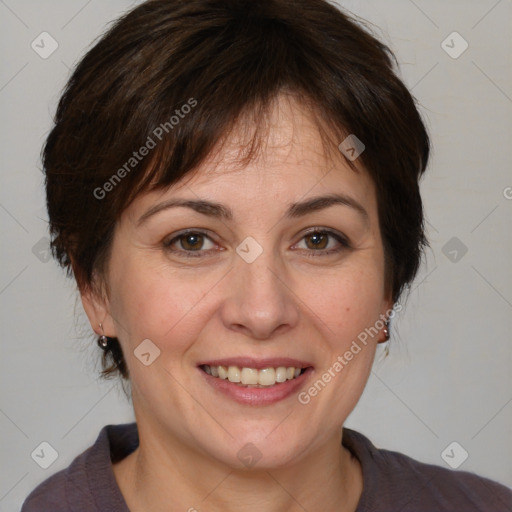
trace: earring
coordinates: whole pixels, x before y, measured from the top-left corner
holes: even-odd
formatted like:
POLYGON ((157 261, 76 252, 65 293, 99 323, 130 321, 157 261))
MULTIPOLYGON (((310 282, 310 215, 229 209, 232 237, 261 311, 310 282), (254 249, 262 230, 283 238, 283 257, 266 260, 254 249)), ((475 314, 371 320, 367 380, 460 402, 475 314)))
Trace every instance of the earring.
POLYGON ((383 330, 385 338, 384 342, 386 342, 390 339, 389 326, 389 321, 387 321, 386 320, 385 325, 383 330))
POLYGON ((109 341, 108 337, 105 336, 101 322, 100 321, 99 325, 103 333, 98 339, 97 342, 100 348, 106 351, 109 349, 109 341))

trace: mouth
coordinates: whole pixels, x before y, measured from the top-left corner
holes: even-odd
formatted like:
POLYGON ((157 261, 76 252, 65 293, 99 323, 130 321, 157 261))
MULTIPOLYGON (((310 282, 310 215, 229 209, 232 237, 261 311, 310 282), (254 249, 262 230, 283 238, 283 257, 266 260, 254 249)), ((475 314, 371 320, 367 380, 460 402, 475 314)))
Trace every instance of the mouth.
POLYGON ((218 379, 225 380, 243 387, 249 387, 266 388, 292 380, 296 379, 305 372, 307 368, 291 366, 287 366, 267 367, 259 369, 250 367, 241 367, 234 365, 227 366, 221 365, 208 365, 206 364, 199 367, 202 371, 211 376, 218 379))
POLYGON ((239 403, 251 405, 270 405, 286 398, 297 392, 307 381, 314 371, 313 367, 310 363, 289 358, 279 358, 260 360, 249 358, 231 358, 221 360, 200 362, 197 366, 206 383, 210 385, 215 391, 239 403))

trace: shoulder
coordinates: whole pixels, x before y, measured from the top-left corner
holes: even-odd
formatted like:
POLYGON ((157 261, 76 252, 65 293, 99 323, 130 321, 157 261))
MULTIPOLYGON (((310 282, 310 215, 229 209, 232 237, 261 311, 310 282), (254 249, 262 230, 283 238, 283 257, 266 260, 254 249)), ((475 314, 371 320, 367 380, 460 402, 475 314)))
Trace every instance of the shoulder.
POLYGON ((355 431, 343 428, 343 444, 349 448, 360 461, 363 470, 364 488, 359 511, 383 510, 391 510, 402 507, 404 511, 411 510, 417 512, 438 511, 479 511, 512 512, 512 491, 499 483, 466 471, 457 471, 431 464, 424 463, 398 452, 377 448, 363 435, 355 431))
POLYGON ((83 491, 84 482, 86 482, 86 461, 92 449, 92 446, 84 452, 73 460, 73 461, 67 468, 56 473, 37 486, 28 496, 22 505, 21 512, 70 512, 78 500, 77 499, 76 492, 80 492, 84 495, 80 501, 80 505, 84 511, 86 506, 91 504, 87 502, 87 493, 83 491), (70 492, 69 487, 75 482, 80 482, 79 486, 75 488, 75 492, 70 492))
POLYGON ((108 425, 101 430, 94 444, 76 457, 68 467, 56 473, 37 486, 28 496, 22 505, 21 512, 69 512, 76 511, 84 512, 103 511, 103 503, 110 512, 125 510, 124 501, 116 484, 112 469, 112 460, 119 459, 126 455, 135 448, 138 441, 136 425, 133 423, 124 425, 108 425))

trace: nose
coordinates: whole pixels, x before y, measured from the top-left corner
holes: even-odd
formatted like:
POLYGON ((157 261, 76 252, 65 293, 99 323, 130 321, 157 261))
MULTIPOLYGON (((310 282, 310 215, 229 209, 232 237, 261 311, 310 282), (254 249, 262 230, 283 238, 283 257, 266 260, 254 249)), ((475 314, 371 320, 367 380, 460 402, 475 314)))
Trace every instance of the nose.
POLYGON ((289 286, 283 267, 274 257, 270 251, 264 251, 254 262, 248 263, 237 255, 235 261, 233 270, 229 274, 229 278, 225 284, 225 298, 222 303, 221 312, 222 321, 227 328, 257 340, 267 340, 283 334, 292 329, 297 325, 299 318, 299 301, 289 286))

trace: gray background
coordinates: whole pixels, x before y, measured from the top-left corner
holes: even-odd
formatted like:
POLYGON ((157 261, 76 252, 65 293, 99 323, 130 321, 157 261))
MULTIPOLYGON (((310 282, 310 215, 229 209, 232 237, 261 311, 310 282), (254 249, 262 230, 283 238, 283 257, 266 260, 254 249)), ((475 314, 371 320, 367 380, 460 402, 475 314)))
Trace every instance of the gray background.
MULTIPOLYGON (((413 288, 405 309, 395 321, 389 357, 377 360, 364 395, 346 425, 365 433, 377 446, 400 451, 420 460, 448 467, 441 454, 454 440, 470 455, 458 468, 473 471, 512 486, 512 447, 510 437, 512 421, 512 274, 510 260, 512 245, 512 183, 510 151, 512 110, 511 41, 512 4, 510 0, 391 0, 355 1, 341 2, 344 7, 376 24, 375 31, 397 54, 403 78, 417 97, 433 138, 434 156, 422 187, 432 248, 413 288), (458 58, 451 58, 440 44, 455 30, 470 44, 458 58)), ((134 3, 122 0, 56 1, 0 0, 0 36, 3 50, 0 77, 1 123, 0 223, 2 231, 0 281, 1 338, 2 342, 0 415, 1 445, 0 511, 18 510, 23 499, 34 486, 67 464, 93 442, 103 424, 132 421, 131 407, 117 384, 98 380, 98 350, 88 337, 91 333, 73 284, 46 253, 47 221, 39 153, 70 68, 111 21, 134 3), (51 444, 60 456, 44 471, 30 456, 42 440, 51 444), (46 60, 35 53, 30 44, 45 30, 58 42, 58 49, 46 60)), ((453 54, 461 50, 461 40, 451 37, 446 42, 453 54)), ((461 463, 461 447, 449 453, 451 463, 461 463)))

